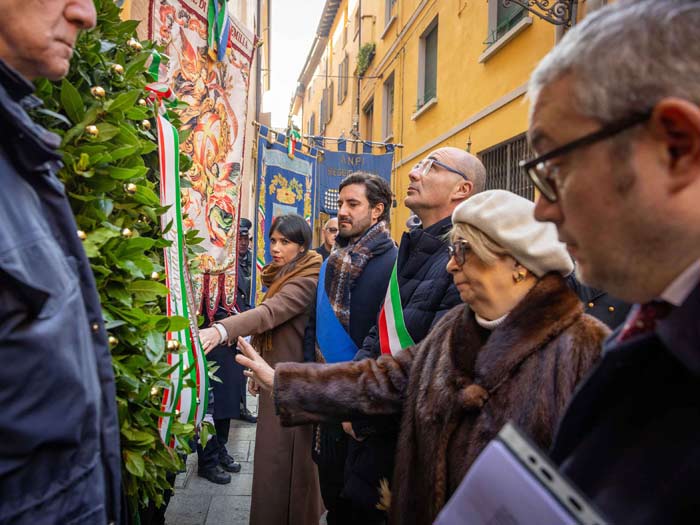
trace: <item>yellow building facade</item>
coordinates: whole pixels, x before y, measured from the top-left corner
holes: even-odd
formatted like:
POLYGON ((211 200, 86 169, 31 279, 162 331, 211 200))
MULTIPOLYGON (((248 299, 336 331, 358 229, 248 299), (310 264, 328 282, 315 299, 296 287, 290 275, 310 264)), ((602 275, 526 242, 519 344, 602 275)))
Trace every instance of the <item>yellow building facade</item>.
MULTIPOLYGON (((302 124, 302 134, 349 138, 403 144, 396 150, 391 183, 398 203, 392 214, 392 235, 398 239, 411 212, 401 204, 408 185, 408 173, 413 165, 439 147, 452 146, 468 150, 482 158, 488 170, 488 187, 506 188, 532 198, 533 189, 517 167, 517 162, 529 153, 525 137, 528 110, 526 87, 530 72, 561 36, 562 29, 518 5, 497 0, 327 0, 313 46, 299 78, 299 84, 293 100, 292 111, 302 124), (359 82, 356 73, 358 57, 365 54, 367 44, 374 44, 374 55, 359 82)), ((580 19, 586 12, 606 2, 573 0, 571 16, 580 19)))

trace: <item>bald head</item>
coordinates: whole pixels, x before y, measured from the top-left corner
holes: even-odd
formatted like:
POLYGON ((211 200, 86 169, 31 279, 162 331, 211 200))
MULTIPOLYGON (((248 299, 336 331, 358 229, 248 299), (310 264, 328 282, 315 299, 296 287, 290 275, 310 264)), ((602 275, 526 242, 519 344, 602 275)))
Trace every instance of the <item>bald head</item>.
POLYGON ((463 150, 452 147, 443 147, 432 152, 409 172, 410 182, 404 204, 419 217, 425 228, 451 215, 455 207, 470 196, 483 190, 485 186, 486 171, 483 165, 478 158, 463 150))
POLYGON ((465 174, 472 183, 472 188, 471 195, 481 192, 485 189, 486 170, 481 161, 475 156, 461 149, 453 147, 443 147, 432 152, 429 156, 465 174))

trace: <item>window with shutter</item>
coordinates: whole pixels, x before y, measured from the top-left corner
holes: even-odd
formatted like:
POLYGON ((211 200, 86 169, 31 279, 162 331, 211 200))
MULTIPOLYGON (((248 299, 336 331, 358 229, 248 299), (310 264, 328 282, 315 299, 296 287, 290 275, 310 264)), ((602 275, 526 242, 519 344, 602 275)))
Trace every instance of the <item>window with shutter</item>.
POLYGON ((508 6, 504 6, 502 0, 489 0, 488 19, 488 35, 485 43, 489 45, 493 44, 501 38, 521 20, 525 17, 527 13, 523 7, 513 3, 509 3, 508 6))
POLYGON ((327 120, 327 116, 326 105, 327 107, 326 98, 327 90, 323 88, 322 95, 319 110, 319 132, 322 134, 324 131, 327 120))
POLYGON ((349 71, 349 61, 346 53, 338 68, 338 104, 342 104, 345 99, 347 95, 348 86, 349 78, 348 79, 349 71))
POLYGON ((385 0, 385 17, 384 21, 385 27, 387 27, 391 21, 393 16, 393 9, 396 3, 396 0, 385 0))
POLYGON ((312 113, 308 121, 308 134, 313 136, 314 134, 315 136, 315 115, 316 114, 312 113))
POLYGON ((364 121, 365 127, 364 140, 368 141, 372 141, 373 116, 374 114, 374 102, 372 98, 363 108, 364 121))
POLYGON ((418 110, 432 99, 437 98, 437 59, 438 31, 438 22, 436 17, 429 25, 420 38, 419 45, 419 65, 418 88, 418 97, 416 107, 418 110))
POLYGON ((393 124, 394 102, 394 76, 393 72, 385 82, 383 88, 383 116, 382 131, 384 139, 393 136, 393 124))
POLYGON ((425 38, 425 69, 424 73, 425 77, 424 102, 436 96, 437 68, 437 44, 438 30, 436 25, 425 38))

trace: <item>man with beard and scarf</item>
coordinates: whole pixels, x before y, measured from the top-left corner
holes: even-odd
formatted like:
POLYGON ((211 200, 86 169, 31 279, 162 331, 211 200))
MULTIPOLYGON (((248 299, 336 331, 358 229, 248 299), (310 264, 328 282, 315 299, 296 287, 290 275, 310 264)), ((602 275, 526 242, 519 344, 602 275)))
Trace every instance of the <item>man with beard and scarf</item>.
MULTIPOLYGON (((457 205, 485 188, 486 171, 482 163, 473 155, 454 147, 444 147, 436 150, 415 165, 409 173, 410 183, 403 203, 419 218, 420 224, 403 234, 400 245, 396 265, 396 279, 392 278, 389 292, 385 286, 387 301, 375 327, 371 330, 354 359, 377 358, 383 353, 395 353, 424 339, 434 324, 447 312, 462 301, 446 268, 449 258, 446 235, 452 228, 451 215, 457 205), (397 309, 402 312, 404 325, 401 329, 391 320, 397 315, 397 309), (390 308, 390 295, 400 298, 400 303, 390 308)), ((344 498, 349 499, 354 507, 363 509, 368 518, 362 524, 382 524, 387 515, 376 507, 387 509, 388 498, 380 497, 381 480, 390 480, 392 476, 396 443, 399 427, 399 418, 374 418, 344 423, 344 427, 351 436, 345 470, 344 498)))
MULTIPOLYGON (((320 275, 316 303, 312 305, 310 320, 306 330, 304 347, 306 360, 317 360, 318 350, 326 363, 352 360, 376 321, 397 255, 397 250, 388 230, 388 225, 392 194, 389 184, 381 177, 361 172, 355 172, 346 177, 339 186, 338 217, 339 234, 336 240, 336 248, 324 263, 320 275)), ((343 523, 370 523, 368 516, 342 496, 344 485, 344 469, 348 440, 340 424, 324 424, 315 429, 312 454, 318 466, 322 497, 328 511, 327 524, 332 525, 343 523)))

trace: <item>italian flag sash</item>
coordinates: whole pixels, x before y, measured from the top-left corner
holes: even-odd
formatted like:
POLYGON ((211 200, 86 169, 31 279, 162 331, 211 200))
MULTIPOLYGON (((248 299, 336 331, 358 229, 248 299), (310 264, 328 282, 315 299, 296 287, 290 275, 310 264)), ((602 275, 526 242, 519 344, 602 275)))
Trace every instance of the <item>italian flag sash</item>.
POLYGON ((167 341, 177 341, 173 346, 181 350, 168 352, 168 361, 171 371, 169 388, 164 389, 161 407, 162 414, 158 422, 161 439, 168 447, 178 447, 170 433, 175 420, 183 424, 192 423, 198 427, 201 423, 207 408, 208 394, 208 376, 206 359, 199 343, 196 313, 192 307, 194 302, 185 254, 184 232, 179 177, 179 147, 177 130, 164 116, 156 114, 161 178, 160 182, 161 204, 169 209, 160 217, 165 239, 172 243, 164 249, 166 285, 170 291, 166 300, 167 314, 182 316, 188 319, 190 326, 179 331, 167 333, 167 341))
POLYGON ((397 276, 397 264, 395 262, 386 294, 384 303, 379 315, 379 332, 381 353, 395 355, 400 351, 415 344, 405 325, 404 317, 397 276))

